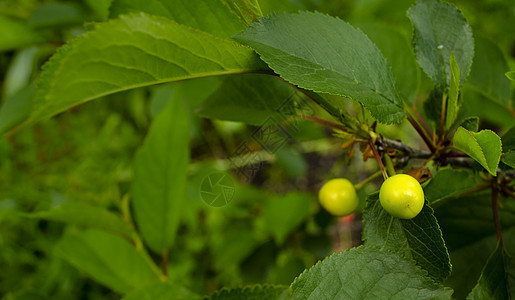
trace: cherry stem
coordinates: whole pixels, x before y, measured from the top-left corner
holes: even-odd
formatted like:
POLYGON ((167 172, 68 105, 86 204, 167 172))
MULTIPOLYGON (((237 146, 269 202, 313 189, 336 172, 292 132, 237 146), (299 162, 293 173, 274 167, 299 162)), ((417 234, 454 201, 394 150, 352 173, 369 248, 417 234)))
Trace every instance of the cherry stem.
POLYGON ((385 167, 381 159, 381 157, 379 153, 372 140, 373 139, 369 139, 368 143, 372 150, 377 161, 383 176, 384 180, 388 179, 388 175, 386 171, 385 167))
POLYGON ((382 175, 382 172, 380 171, 378 171, 374 173, 367 178, 360 182, 354 186, 357 191, 358 191, 366 185, 371 182, 377 178, 382 175))
POLYGON ((501 225, 499 217, 498 206, 498 198, 499 190, 496 182, 492 182, 491 184, 492 192, 492 208, 495 225, 498 240, 501 247, 504 247, 503 239, 502 234, 501 225))
POLYGON ((392 176, 396 175, 396 173, 395 168, 391 159, 389 155, 385 153, 384 158, 386 162, 386 168, 390 176, 392 176))
POLYGON ((325 120, 310 116, 304 115, 298 115, 302 118, 308 120, 314 121, 318 123, 322 124, 335 128, 339 129, 343 131, 347 131, 346 128, 336 123, 325 120))

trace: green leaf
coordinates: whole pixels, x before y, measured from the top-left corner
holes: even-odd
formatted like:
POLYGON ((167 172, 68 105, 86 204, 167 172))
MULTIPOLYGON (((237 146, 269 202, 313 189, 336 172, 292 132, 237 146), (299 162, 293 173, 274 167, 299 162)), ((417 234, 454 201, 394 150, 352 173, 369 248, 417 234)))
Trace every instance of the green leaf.
POLYGON ((175 285, 169 282, 159 282, 161 283, 152 284, 136 290, 126 295, 122 300, 199 300, 203 297, 192 292, 181 286, 175 285))
POLYGON ((306 12, 301 12, 297 14, 280 14, 261 19, 259 23, 253 23, 250 28, 235 36, 237 40, 253 48, 270 67, 283 78, 292 83, 309 90, 343 96, 351 98, 363 104, 379 122, 390 124, 401 121, 405 116, 402 108, 403 103, 396 88, 394 77, 384 57, 379 50, 368 38, 365 34, 340 19, 318 13, 306 12))
POLYGON ((138 87, 193 78, 217 75, 239 73, 266 68, 250 50, 231 41, 225 40, 161 17, 152 16, 141 13, 136 15, 122 16, 118 19, 99 24, 91 31, 83 35, 62 48, 46 65, 40 79, 38 93, 30 119, 33 122, 50 117, 75 105, 109 94, 138 87))
POLYGON ((367 35, 383 54, 391 67, 399 91, 403 99, 410 103, 413 103, 420 80, 420 75, 418 66, 413 52, 411 49, 409 41, 401 31, 395 27, 380 23, 361 24, 356 25, 367 35))
POLYGON ((426 277, 426 273, 410 261, 397 254, 371 247, 360 246, 328 257, 303 273, 292 283, 293 299, 361 299, 366 298, 389 299, 449 299, 453 291, 436 284, 430 279, 426 277))
POLYGON ((447 102, 446 116, 445 121, 445 128, 448 129, 452 126, 456 119, 458 114, 459 105, 458 104, 459 93, 460 83, 460 70, 453 52, 451 52, 450 63, 451 69, 451 73, 449 91, 447 102))
POLYGON ((509 80, 514 81, 515 81, 515 71, 509 71, 505 73, 505 75, 509 80))
POLYGON ((31 44, 36 43, 43 42, 44 38, 38 33, 32 30, 23 24, 15 21, 6 17, 0 15, 0 28, 3 28, 0 32, 0 52, 15 49, 21 48, 31 44))
POLYGON ((219 89, 211 95, 197 108, 196 112, 202 117, 241 122, 257 126, 262 125, 265 120, 270 117, 277 119, 279 121, 285 118, 281 113, 280 109, 283 105, 286 111, 290 106, 293 108, 295 89, 290 85, 274 77, 268 75, 250 74, 235 76, 230 76, 225 79, 219 89))
POLYGON ((429 276, 435 280, 440 282, 449 276, 451 269, 450 259, 439 225, 431 207, 426 202, 420 214, 413 219, 405 220, 393 217, 383 209, 379 200, 379 193, 373 193, 367 200, 367 205, 363 213, 363 218, 364 228, 362 233, 365 246, 377 246, 399 254, 408 258, 412 258, 423 269, 427 271, 429 276))
POLYGON ((482 165, 488 172, 494 176, 496 176, 497 169, 501 155, 502 145, 500 137, 491 130, 483 130, 477 133, 472 132, 467 130, 462 127, 459 127, 456 132, 453 139, 454 146, 461 151, 465 153, 482 165))
POLYGON ((456 196, 477 186, 477 184, 472 171, 461 169, 445 169, 438 172, 424 188, 425 199, 432 204, 445 199, 456 196))
POLYGON ((88 230, 65 234, 56 246, 56 253, 74 266, 83 271, 99 282, 120 293, 126 293, 143 286, 158 281, 158 278, 151 268, 149 264, 137 250, 126 240, 120 236, 97 230, 88 230))
POLYGON ((264 299, 275 300, 283 300, 290 299, 290 291, 287 286, 273 285, 255 285, 238 288, 224 288, 220 290, 215 292, 209 296, 204 299, 209 300, 238 300, 242 299, 251 300, 260 300, 264 299))
POLYGON ((101 229, 122 235, 127 238, 131 238, 131 232, 125 222, 117 215, 100 206, 95 206, 77 201, 67 201, 47 211, 41 211, 26 215, 29 217, 61 222, 86 227, 91 227, 101 229))
POLYGON ((475 54, 469 78, 467 81, 466 85, 471 88, 492 100, 505 106, 509 106, 510 102, 510 82, 504 75, 509 69, 505 58, 499 46, 490 40, 480 36, 475 38, 475 54))
POLYGON ((262 217, 265 223, 265 227, 274 237, 278 244, 282 244, 287 236, 306 219, 310 212, 314 201, 313 197, 311 195, 299 193, 291 193, 286 195, 274 197, 269 199, 264 206, 262 217))
POLYGON ((189 123, 184 105, 181 101, 171 101, 156 117, 151 126, 145 142, 136 154, 134 160, 134 177, 131 192, 136 221, 145 241, 154 252, 160 253, 169 248, 173 243, 181 214, 181 208, 185 198, 186 175, 189 158, 189 123))
POLYGON ((505 266, 503 248, 498 246, 496 250, 491 255, 482 271, 477 284, 468 296, 467 299, 476 299, 480 300, 485 299, 509 299, 507 287, 505 266))
POLYGON ((234 34, 242 30, 253 20, 257 20, 261 15, 259 8, 255 0, 236 1, 232 0, 227 1, 223 0, 176 0, 172 1, 154 0, 114 0, 110 8, 110 13, 111 17, 117 17, 124 14, 144 12, 153 15, 166 17, 179 23, 224 38, 229 38, 234 34))
POLYGON ((452 5, 447 3, 435 0, 420 0, 407 11, 413 25, 414 31, 413 41, 417 58, 419 64, 425 72, 441 90, 447 90, 451 79, 451 67, 448 62, 453 51, 460 70, 460 84, 463 84, 469 73, 474 55, 474 41, 471 29, 459 10, 452 5))
POLYGON ((80 6, 74 3, 48 3, 38 7, 30 16, 27 22, 30 27, 35 28, 62 27, 80 24, 85 21, 85 15, 80 6))

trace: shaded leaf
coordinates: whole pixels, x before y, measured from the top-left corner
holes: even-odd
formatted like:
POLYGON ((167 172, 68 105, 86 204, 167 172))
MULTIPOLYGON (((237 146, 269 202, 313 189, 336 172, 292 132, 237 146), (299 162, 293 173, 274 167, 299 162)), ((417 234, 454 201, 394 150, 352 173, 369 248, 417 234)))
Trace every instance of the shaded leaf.
MULTIPOLYGON (((439 222, 450 253, 453 266, 453 271, 446 283, 455 289, 456 299, 462 299, 466 297, 477 283, 482 269, 486 263, 489 255, 494 252, 497 243, 497 239, 491 205, 491 192, 487 190, 479 193, 453 198, 449 198, 434 205, 436 216, 439 222)), ((501 197, 498 199, 504 206, 498 210, 505 243, 509 252, 515 251, 515 244, 511 241, 515 241, 515 202, 501 197)))
POLYGON ((295 89, 290 85, 278 79, 268 75, 246 74, 247 75, 231 76, 225 78, 220 88, 206 99, 197 109, 196 111, 200 116, 210 118, 233 121, 237 121, 259 126, 263 124, 267 118, 271 117, 280 120, 285 118, 280 109, 283 105, 285 111, 294 110, 295 89))
POLYGON ((120 293, 126 293, 143 286, 158 281, 158 277, 153 271, 148 263, 143 257, 129 242, 120 236, 97 230, 88 230, 65 234, 56 246, 56 251, 58 255, 99 282, 120 293))
POLYGON ((502 247, 498 247, 489 258, 482 272, 477 284, 468 296, 467 299, 509 299, 506 280, 504 256, 502 247))
POLYGON ((426 73, 441 90, 447 90, 451 79, 451 67, 449 64, 451 53, 454 52, 460 71, 460 84, 463 84, 469 73, 474 55, 474 41, 471 28, 457 8, 450 4, 441 1, 433 0, 420 0, 408 10, 408 15, 413 25, 414 31, 413 43, 419 64, 426 73))
POLYGON ((454 146, 461 151, 465 153, 482 165, 488 172, 494 176, 496 176, 497 168, 501 157, 502 145, 500 137, 491 130, 483 130, 477 133, 472 132, 467 130, 462 127, 459 127, 456 132, 453 139, 454 146))
POLYGON ((430 279, 426 277, 426 273, 412 262, 397 254, 371 247, 360 246, 328 257, 303 273, 292 283, 293 299, 360 299, 367 298, 390 299, 449 299, 453 291, 436 284, 430 279))
POLYGON ((502 157, 502 161, 507 165, 513 168, 515 168, 515 150, 512 150, 505 152, 502 157))
POLYGON ((384 210, 379 200, 379 193, 373 193, 367 200, 367 205, 363 213, 363 218, 364 228, 362 233, 365 246, 377 246, 399 254, 408 258, 411 258, 435 280, 440 282, 449 276, 451 269, 450 258, 442 236, 439 225, 431 207, 426 203, 421 212, 414 219, 403 220, 392 216, 384 210))
POLYGON ((460 194, 477 186, 477 184, 472 171, 461 169, 444 169, 437 173, 424 188, 425 199, 430 203, 435 203, 444 199, 457 196, 460 194))
POLYGON ((515 71, 508 71, 510 72, 506 72, 505 75, 509 80, 514 81, 515 81, 515 71))
POLYGON ((402 105, 403 103, 396 88, 394 77, 383 55, 365 34, 340 19, 318 13, 306 12, 301 12, 297 14, 280 14, 261 19, 259 23, 254 23, 243 32, 235 35, 236 39, 256 50, 264 61, 277 73, 286 80, 305 89, 348 97, 356 100, 364 105, 378 121, 389 124, 401 121, 405 116, 402 105))
POLYGON ((473 132, 477 132, 479 128, 479 118, 477 117, 469 117, 465 119, 458 126, 458 127, 460 126, 464 128, 469 131, 473 132))
POLYGON ((471 88, 492 100, 505 106, 509 106, 510 102, 510 82, 504 75, 509 69, 505 58, 501 50, 497 44, 483 37, 480 36, 475 39, 475 54, 469 78, 466 85, 471 88))
POLYGON ((186 175, 189 158, 189 123, 184 105, 181 101, 170 101, 166 107, 155 118, 151 126, 145 142, 136 154, 134 160, 134 177, 131 192, 136 222, 145 241, 154 252, 161 253, 173 244, 181 213, 181 208, 185 198, 186 175))
POLYGON ((419 83, 420 78, 419 69, 415 57, 408 40, 401 31, 394 27, 383 24, 358 24, 358 27, 370 38, 383 54, 391 67, 399 91, 403 99, 410 103, 413 103, 419 83))
POLYGON ((503 128, 510 127, 515 125, 515 118, 510 109, 509 109, 504 105, 491 99, 470 86, 471 85, 467 85, 462 86, 461 101, 462 106, 467 113, 468 116, 477 116, 483 121, 487 121, 498 126, 503 128))

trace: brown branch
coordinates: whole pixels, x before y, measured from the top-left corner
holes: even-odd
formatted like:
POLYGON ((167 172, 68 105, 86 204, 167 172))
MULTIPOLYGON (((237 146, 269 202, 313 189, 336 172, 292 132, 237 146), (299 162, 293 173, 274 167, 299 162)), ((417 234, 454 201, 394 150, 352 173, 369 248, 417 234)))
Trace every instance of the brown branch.
POLYGON ((424 151, 417 150, 405 144, 400 141, 393 140, 385 138, 380 139, 384 146, 399 150, 406 154, 409 158, 413 158, 418 159, 416 158, 425 159, 432 157, 432 153, 424 151))
POLYGON ((503 240, 501 226, 498 209, 498 196, 499 192, 498 187, 496 182, 492 181, 491 188, 492 186, 492 208, 495 225, 497 236, 499 243, 499 244, 502 249, 504 245, 503 240))

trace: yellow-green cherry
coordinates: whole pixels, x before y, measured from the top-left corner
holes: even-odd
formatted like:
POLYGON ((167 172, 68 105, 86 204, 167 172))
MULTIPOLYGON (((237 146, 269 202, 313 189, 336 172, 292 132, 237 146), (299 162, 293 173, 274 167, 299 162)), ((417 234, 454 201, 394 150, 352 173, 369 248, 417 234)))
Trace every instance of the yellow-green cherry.
POLYGON ((322 187, 319 192, 319 200, 322 206, 331 214, 337 216, 347 216, 357 209, 359 202, 354 185, 348 180, 344 178, 337 178, 327 181, 322 187))
POLYGON ((420 213, 424 205, 424 192, 419 182, 411 176, 404 174, 399 174, 390 177, 384 181, 380 189, 379 198, 381 204, 384 209, 393 216, 403 219, 412 219, 420 213))

